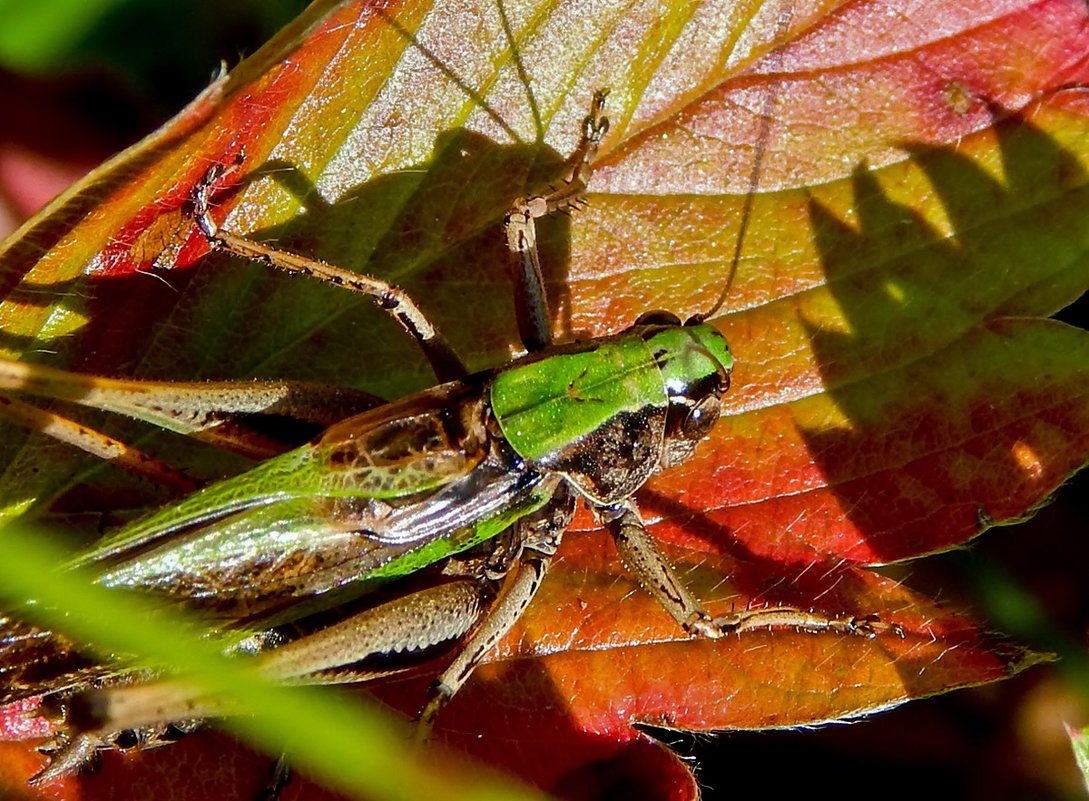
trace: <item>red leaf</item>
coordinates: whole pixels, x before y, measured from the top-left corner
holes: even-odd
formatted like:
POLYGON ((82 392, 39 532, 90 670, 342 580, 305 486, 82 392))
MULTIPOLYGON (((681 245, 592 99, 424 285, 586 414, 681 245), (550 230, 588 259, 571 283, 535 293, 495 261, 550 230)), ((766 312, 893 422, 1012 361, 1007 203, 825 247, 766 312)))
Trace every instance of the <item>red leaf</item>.
MULTIPOLYGON (((739 361, 724 420, 690 463, 655 478, 640 503, 714 612, 783 602, 833 615, 871 614, 904 626, 904 639, 774 632, 712 642, 688 641, 620 567, 604 537, 573 532, 532 611, 443 717, 446 739, 552 787, 566 788, 614 756, 624 777, 647 747, 633 722, 699 729, 800 725, 858 715, 955 687, 995 680, 1024 666, 1032 656, 988 638, 975 625, 863 567, 945 549, 1031 511, 1088 457, 1085 332, 1043 319, 1085 291, 1089 93, 1068 86, 1086 78, 1089 14, 1074 0, 951 4, 804 3, 602 6, 550 1, 516 11, 488 2, 436 2, 322 4, 211 89, 170 125, 65 195, 2 252, 1 343, 11 352, 74 369, 162 378, 274 376, 339 380, 393 397, 431 383, 421 358, 392 322, 367 303, 266 270, 212 259, 183 213, 187 191, 208 166, 245 151, 252 180, 217 199, 229 229, 402 283, 476 368, 503 363, 516 339, 500 221, 512 198, 557 177, 595 88, 610 87, 611 131, 601 151, 586 211, 548 225, 542 254, 561 339, 617 331, 649 307, 691 314, 711 310, 737 268, 720 322, 739 361)), ((2 492, 8 511, 42 506, 70 489, 87 462, 38 440, 8 437, 2 492)), ((692 787, 666 778, 662 796, 682 798, 692 787)), ((91 482, 112 491, 120 480, 100 470, 91 482)), ((410 711, 421 697, 418 683, 399 695, 410 711)), ((221 469, 214 456, 197 469, 221 469)))

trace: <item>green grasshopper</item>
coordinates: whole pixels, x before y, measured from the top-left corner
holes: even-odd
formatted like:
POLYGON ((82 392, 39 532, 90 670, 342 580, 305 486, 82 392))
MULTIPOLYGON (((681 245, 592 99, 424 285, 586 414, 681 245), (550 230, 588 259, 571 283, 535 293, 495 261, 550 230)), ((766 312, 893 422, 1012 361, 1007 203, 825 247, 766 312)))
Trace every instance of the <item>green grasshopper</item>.
MULTIPOLYGON (((554 346, 536 246, 535 220, 576 206, 585 194, 595 154, 609 127, 599 91, 559 187, 547 194, 516 200, 507 217, 505 231, 515 270, 519 331, 527 355, 499 368, 472 375, 412 299, 393 285, 234 235, 219 228, 210 210, 213 191, 236 173, 242 161, 212 166, 192 190, 193 219, 211 248, 310 276, 374 298, 416 339, 442 384, 337 422, 307 444, 262 462, 249 471, 205 488, 116 532, 71 562, 97 571, 98 583, 159 594, 202 611, 233 650, 254 652, 261 669, 275 680, 320 683, 365 680, 361 664, 373 657, 431 651, 454 643, 457 654, 431 687, 416 728, 425 738, 439 712, 532 601, 581 499, 612 536, 624 562, 687 634, 708 639, 769 626, 873 635, 884 626, 874 616, 834 619, 790 607, 753 608, 714 618, 684 585, 649 535, 633 497, 651 475, 687 459, 716 422, 734 363, 724 336, 700 315, 685 322, 666 312, 645 313, 620 334, 554 346)), ((53 760, 32 781, 41 782, 75 771, 102 749, 160 744, 200 719, 233 711, 225 701, 199 699, 167 678, 148 679, 76 654, 60 634, 44 633, 10 617, 0 619, 0 704, 39 694, 70 712, 66 728, 49 747, 53 760)), ((8 385, 63 397, 67 383, 98 381, 40 370, 8 385)), ((84 402, 132 412, 140 384, 101 385, 104 400, 85 393, 84 402)), ((237 400, 248 390, 235 386, 215 389, 237 400)), ((178 385, 178 397, 200 392, 200 386, 178 385)))

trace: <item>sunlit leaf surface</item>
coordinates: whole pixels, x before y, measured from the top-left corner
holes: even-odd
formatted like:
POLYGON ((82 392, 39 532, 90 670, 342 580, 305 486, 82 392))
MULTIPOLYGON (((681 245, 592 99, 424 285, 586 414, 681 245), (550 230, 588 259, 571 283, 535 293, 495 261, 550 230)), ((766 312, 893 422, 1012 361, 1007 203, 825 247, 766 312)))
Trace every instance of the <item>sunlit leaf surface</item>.
MULTIPOLYGON (((872 639, 775 631, 712 643, 690 641, 633 582, 589 517, 580 518, 533 609, 442 717, 440 738, 553 789, 623 783, 623 765, 656 764, 660 797, 686 798, 694 791, 679 762, 649 744, 633 723, 692 729, 802 725, 861 715, 915 698, 1007 676, 1035 658, 866 567, 942 550, 1026 515, 1089 457, 1089 337, 1046 318, 1085 291, 1089 237, 1089 91, 1085 91, 1089 11, 1071 0, 946 3, 774 2, 679 4, 441 0, 431 2, 320 3, 275 41, 214 85, 174 122, 64 196, 2 250, 0 344, 10 356, 101 374, 180 379, 269 376, 339 381, 393 398, 433 383, 417 349, 379 309, 328 287, 212 256, 185 216, 186 193, 210 164, 246 155, 247 181, 217 196, 218 212, 231 230, 398 282, 417 298, 474 369, 499 365, 518 350, 501 220, 513 198, 556 180, 595 89, 608 86, 611 130, 601 149, 587 209, 545 225, 542 259, 561 340, 615 332, 648 308, 704 313, 730 288, 714 318, 731 341, 738 363, 724 419, 691 462, 655 478, 639 500, 656 533, 714 611, 783 602, 833 615, 877 614, 905 631, 872 639)), ((147 490, 61 447, 5 429, 1 500, 9 514, 149 503, 147 490)), ((210 477, 239 467, 162 437, 143 444, 210 477)), ((388 689, 407 712, 422 698, 424 679, 388 689)), ((89 786, 115 786, 104 770, 89 786)))

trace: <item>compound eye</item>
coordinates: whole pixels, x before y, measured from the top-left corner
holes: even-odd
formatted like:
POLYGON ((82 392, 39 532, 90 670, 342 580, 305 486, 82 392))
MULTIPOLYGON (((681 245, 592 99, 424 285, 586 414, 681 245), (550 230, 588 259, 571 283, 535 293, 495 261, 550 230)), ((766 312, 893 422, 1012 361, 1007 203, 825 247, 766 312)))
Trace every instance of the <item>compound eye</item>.
POLYGON ((720 406, 719 398, 713 395, 704 398, 690 410, 683 424, 683 434, 686 439, 693 440, 698 440, 706 436, 719 418, 720 406))
POLYGON ((656 310, 643 313, 637 318, 634 324, 636 326, 652 325, 673 326, 681 326, 681 319, 673 313, 661 310, 656 310))

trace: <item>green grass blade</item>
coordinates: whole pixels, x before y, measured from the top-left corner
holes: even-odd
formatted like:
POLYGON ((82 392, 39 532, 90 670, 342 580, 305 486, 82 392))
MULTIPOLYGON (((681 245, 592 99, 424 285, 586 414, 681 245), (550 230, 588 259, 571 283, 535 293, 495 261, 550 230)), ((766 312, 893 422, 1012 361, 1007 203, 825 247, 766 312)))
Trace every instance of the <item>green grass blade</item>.
POLYGON ((77 570, 58 570, 66 555, 47 541, 46 537, 15 525, 0 529, 0 594, 11 607, 35 599, 18 612, 35 622, 61 631, 102 651, 132 654, 154 666, 168 667, 186 681, 235 700, 249 713, 224 719, 223 725, 268 753, 286 752, 294 765, 338 790, 373 799, 461 799, 514 801, 541 797, 477 770, 458 771, 455 779, 448 769, 435 770, 428 753, 412 748, 405 723, 330 688, 276 686, 242 661, 225 657, 208 641, 200 637, 200 628, 174 610, 155 605, 135 593, 103 589, 77 570))

